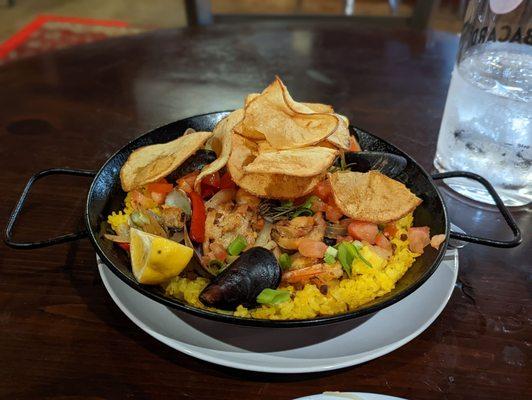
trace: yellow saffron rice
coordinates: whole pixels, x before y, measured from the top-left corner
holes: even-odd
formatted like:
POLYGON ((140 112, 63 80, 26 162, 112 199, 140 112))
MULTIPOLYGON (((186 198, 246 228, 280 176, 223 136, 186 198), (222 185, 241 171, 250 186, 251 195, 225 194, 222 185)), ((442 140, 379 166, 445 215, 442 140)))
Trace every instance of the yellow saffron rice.
MULTIPOLYGON (((240 305, 233 314, 240 317, 281 320, 286 319, 304 319, 337 314, 356 309, 368 302, 391 291, 397 282, 411 266, 418 254, 412 253, 408 248, 408 240, 401 240, 401 236, 407 233, 407 229, 412 226, 413 220, 412 215, 408 215, 396 223, 398 229, 391 241, 396 246, 393 254, 387 262, 383 261, 380 265, 372 262, 373 268, 368 267, 360 263, 355 266, 353 275, 349 278, 344 275, 343 279, 329 283, 327 294, 322 294, 314 284, 307 284, 302 290, 296 290, 290 286, 283 288, 289 290, 292 294, 290 300, 276 305, 264 305, 250 310, 240 305)), ((198 278, 191 280, 179 276, 172 279, 166 286, 166 294, 181 299, 198 308, 206 308, 197 297, 209 281, 203 278, 198 278)), ((370 250, 364 247, 361 251, 364 255, 370 250)))

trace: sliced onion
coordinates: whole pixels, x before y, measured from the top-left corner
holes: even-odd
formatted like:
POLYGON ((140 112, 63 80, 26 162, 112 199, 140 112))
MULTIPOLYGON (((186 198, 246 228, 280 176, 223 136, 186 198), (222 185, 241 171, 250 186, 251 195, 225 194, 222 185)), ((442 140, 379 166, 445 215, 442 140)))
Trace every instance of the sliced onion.
POLYGON ((130 241, 130 239, 126 237, 122 236, 115 235, 109 234, 104 234, 104 237, 108 240, 118 243, 129 243, 130 241))
POLYGON ((236 191, 235 189, 224 189, 219 191, 210 198, 205 204, 206 209, 210 209, 215 208, 222 204, 232 200, 234 198, 236 191))
POLYGON ((271 240, 271 231, 273 226, 271 222, 269 222, 265 221, 263 228, 261 229, 255 242, 255 246, 260 247, 266 247, 267 245, 271 240))
POLYGON ((165 205, 178 208, 182 210, 187 216, 191 216, 191 208, 190 201, 188 197, 184 191, 179 189, 175 190, 167 194, 165 201, 165 205))

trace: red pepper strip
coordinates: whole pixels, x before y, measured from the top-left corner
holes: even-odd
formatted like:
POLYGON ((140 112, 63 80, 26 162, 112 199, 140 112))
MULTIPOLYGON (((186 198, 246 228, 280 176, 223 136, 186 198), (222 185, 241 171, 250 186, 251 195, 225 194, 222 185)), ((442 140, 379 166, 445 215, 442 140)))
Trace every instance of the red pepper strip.
POLYGON ((130 244, 128 243, 115 243, 124 250, 129 252, 130 250, 130 244))
POLYGON ((222 190, 223 189, 234 189, 236 188, 236 184, 233 181, 229 172, 227 170, 222 176, 220 180, 220 184, 219 188, 222 190))
POLYGON ((220 188, 220 177, 218 172, 215 172, 204 177, 201 182, 201 192, 202 198, 206 198, 210 197, 216 193, 220 188))
POLYGON ((220 187, 220 177, 218 172, 214 172, 214 173, 207 175, 203 178, 201 183, 204 185, 210 186, 214 188, 219 189, 220 187))
POLYGON ((198 243, 202 243, 205 238, 205 227, 206 213, 204 204, 202 199, 200 195, 194 191, 191 191, 188 195, 191 201, 192 208, 192 212, 190 232, 190 238, 194 241, 198 243))

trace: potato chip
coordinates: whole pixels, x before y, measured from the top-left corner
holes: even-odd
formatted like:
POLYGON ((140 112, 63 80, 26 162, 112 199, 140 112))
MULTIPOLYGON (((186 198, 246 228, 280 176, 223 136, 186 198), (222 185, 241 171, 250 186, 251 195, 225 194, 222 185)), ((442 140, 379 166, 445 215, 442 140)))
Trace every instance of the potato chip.
POLYGON ((170 142, 162 144, 156 144, 142 147, 132 152, 122 167, 120 173, 121 184, 124 191, 129 191, 149 183, 154 182, 168 175, 178 167, 193 154, 212 136, 213 132, 197 132, 195 133, 182 136, 170 142))
POLYGON ((297 149, 268 151, 261 153, 249 164, 244 167, 245 173, 256 173, 281 174, 290 176, 309 177, 317 175, 326 171, 333 163, 338 151, 322 147, 307 147, 297 149))
POLYGON ((339 125, 335 132, 326 138, 326 140, 334 145, 338 148, 344 150, 349 150, 350 140, 350 134, 349 130, 348 125, 349 124, 344 121, 348 118, 343 119, 341 115, 335 114, 339 119, 339 125))
POLYGON ((320 113, 315 113, 308 107, 303 104, 294 101, 278 77, 275 81, 266 88, 260 95, 256 97, 246 106, 244 118, 242 125, 242 131, 245 136, 251 138, 257 138, 257 132, 262 133, 271 146, 280 150, 309 146, 319 142, 335 132, 339 124, 338 118, 332 114, 320 113))
POLYGON ((233 180, 241 188, 257 196, 262 197, 280 199, 292 199, 301 197, 311 192, 316 185, 325 178, 325 173, 320 174, 312 177, 297 177, 278 174, 245 173, 244 167, 253 161, 258 150, 257 144, 241 136, 234 134, 232 139, 233 147, 227 166, 233 180))
POLYGON ((231 113, 217 124, 213 131, 213 135, 209 142, 211 142, 211 146, 218 156, 218 158, 210 164, 204 167, 196 178, 194 186, 194 189, 199 192, 201 181, 205 176, 216 172, 225 166, 230 156, 232 144, 232 130, 235 125, 242 120, 244 113, 244 109, 237 109, 231 113))
POLYGON ((316 113, 334 113, 334 110, 332 106, 324 104, 316 103, 301 103, 316 113))
POLYGON ((416 196, 402 183, 388 177, 377 171, 373 170, 366 173, 347 171, 339 171, 329 175, 334 199, 336 204, 344 214, 356 220, 379 224, 397 220, 411 212, 421 203, 421 199, 416 196))
POLYGON ((258 148, 258 153, 263 153, 273 151, 278 151, 272 147, 266 140, 260 140, 255 142, 257 144, 258 148))

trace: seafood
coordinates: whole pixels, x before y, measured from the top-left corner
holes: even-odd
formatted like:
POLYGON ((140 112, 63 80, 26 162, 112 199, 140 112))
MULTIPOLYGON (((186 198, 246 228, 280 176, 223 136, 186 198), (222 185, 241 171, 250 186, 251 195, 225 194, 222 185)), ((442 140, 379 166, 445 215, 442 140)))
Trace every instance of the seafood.
POLYGON ((326 228, 326 223, 319 211, 313 216, 306 216, 296 217, 290 220, 282 220, 276 223, 272 232, 272 236, 279 245, 281 247, 288 250, 297 250, 300 242, 304 238, 320 241, 323 240, 326 228))
POLYGON ((235 261, 226 269, 212 280, 210 284, 200 293, 199 298, 205 305, 223 309, 234 310, 238 305, 251 306, 256 305, 256 298, 265 288, 278 288, 281 278, 281 269, 275 257, 272 252, 261 247, 254 247, 242 253, 239 258, 235 261))

